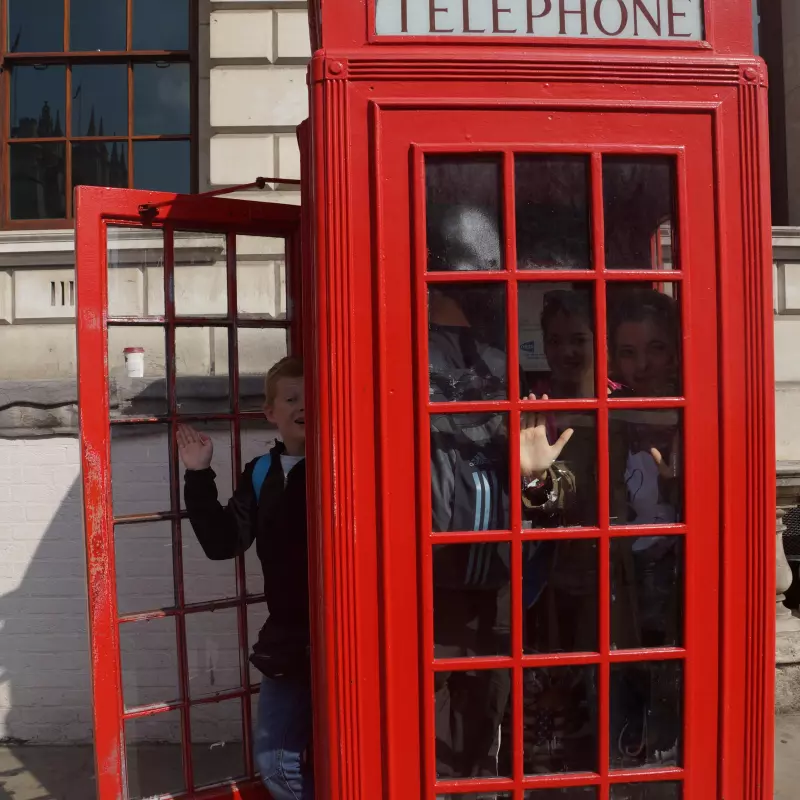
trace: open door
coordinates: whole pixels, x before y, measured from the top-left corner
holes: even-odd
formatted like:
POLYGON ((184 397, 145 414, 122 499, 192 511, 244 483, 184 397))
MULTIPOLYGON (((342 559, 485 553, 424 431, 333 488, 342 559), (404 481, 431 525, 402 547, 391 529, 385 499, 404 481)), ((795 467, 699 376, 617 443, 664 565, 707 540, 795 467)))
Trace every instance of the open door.
POLYGON ((179 797, 193 798, 266 797, 255 774, 251 736, 259 679, 249 664, 250 641, 267 614, 255 551, 233 562, 207 562, 184 517, 176 425, 186 421, 202 429, 216 443, 214 462, 221 497, 232 490, 245 462, 263 452, 274 435, 262 414, 264 372, 280 357, 300 350, 299 289, 300 255, 300 209, 295 206, 81 186, 76 193, 77 306, 81 436, 98 800, 179 797))

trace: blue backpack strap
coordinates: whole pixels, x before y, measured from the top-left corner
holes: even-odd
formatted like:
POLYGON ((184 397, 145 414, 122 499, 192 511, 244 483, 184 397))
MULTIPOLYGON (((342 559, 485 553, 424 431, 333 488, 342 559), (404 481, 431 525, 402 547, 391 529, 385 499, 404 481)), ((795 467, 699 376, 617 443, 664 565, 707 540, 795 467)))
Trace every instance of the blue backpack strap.
POLYGON ((261 490, 271 465, 271 454, 267 454, 260 457, 255 463, 252 478, 252 484, 257 500, 260 498, 261 490))

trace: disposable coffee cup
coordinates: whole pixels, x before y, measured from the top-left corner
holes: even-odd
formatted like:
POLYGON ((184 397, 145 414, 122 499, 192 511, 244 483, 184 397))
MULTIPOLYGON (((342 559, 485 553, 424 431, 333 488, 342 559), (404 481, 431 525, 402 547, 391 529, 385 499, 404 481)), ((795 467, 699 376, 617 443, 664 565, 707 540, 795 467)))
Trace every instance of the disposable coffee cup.
POLYGON ((128 378, 140 378, 144 377, 144 348, 138 347, 130 347, 124 349, 125 364, 128 378))

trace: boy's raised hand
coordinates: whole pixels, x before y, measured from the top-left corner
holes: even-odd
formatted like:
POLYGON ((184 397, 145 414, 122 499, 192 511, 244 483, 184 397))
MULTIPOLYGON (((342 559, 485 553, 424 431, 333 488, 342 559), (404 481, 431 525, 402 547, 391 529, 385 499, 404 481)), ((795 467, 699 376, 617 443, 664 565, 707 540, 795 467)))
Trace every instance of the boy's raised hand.
POLYGON ((200 433, 188 425, 179 425, 176 435, 180 458, 186 469, 190 471, 202 470, 208 468, 211 464, 213 453, 213 444, 210 438, 200 433))
MULTIPOLYGON (((552 446, 548 441, 545 415, 534 412, 522 414, 520 438, 520 464, 523 477, 538 477, 546 472, 559 457, 563 449, 569 441, 574 432, 571 428, 564 431, 552 446)), ((529 394, 527 400, 537 400, 535 394, 529 394)), ((546 401, 549 397, 544 394, 541 399, 546 401)))

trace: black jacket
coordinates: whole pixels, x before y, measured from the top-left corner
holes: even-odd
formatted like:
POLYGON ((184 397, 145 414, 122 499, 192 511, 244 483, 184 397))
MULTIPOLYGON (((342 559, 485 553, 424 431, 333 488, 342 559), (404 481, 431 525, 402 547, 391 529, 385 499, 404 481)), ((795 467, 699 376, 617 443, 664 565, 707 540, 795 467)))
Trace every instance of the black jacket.
POLYGON ((263 672, 273 677, 286 674, 298 674, 307 670, 309 643, 308 555, 306 521, 305 461, 300 462, 289 472, 288 479, 284 476, 280 456, 286 449, 279 441, 271 450, 271 465, 260 492, 260 498, 256 498, 252 480, 256 459, 247 464, 232 498, 225 507, 219 503, 214 470, 186 471, 184 491, 186 506, 192 527, 207 557, 213 560, 231 559, 244 552, 255 542, 263 573, 265 595, 269 609, 269 618, 261 630, 250 661, 263 672))

